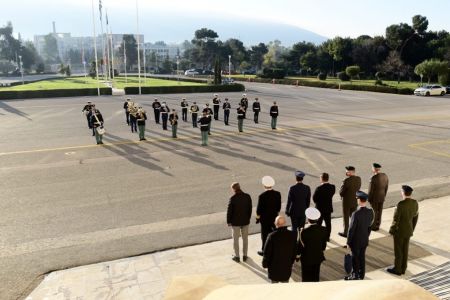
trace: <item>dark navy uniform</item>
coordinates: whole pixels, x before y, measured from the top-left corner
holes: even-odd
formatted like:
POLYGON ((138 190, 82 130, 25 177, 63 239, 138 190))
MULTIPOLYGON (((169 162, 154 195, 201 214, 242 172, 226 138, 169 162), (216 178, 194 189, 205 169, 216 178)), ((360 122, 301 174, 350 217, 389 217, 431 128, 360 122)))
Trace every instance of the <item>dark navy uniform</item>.
POLYGON ((371 228, 374 218, 374 211, 370 208, 360 206, 352 215, 349 228, 347 240, 347 244, 350 248, 352 253, 352 261, 353 271, 351 279, 364 279, 365 275, 365 254, 369 241, 369 236, 371 232, 371 228))
POLYGON ((192 124, 195 129, 197 126, 197 120, 199 109, 198 104, 197 106, 195 102, 194 103, 190 108, 191 116, 192 120, 192 124))
POLYGON ((182 102, 181 101, 182 115, 182 120, 186 122, 187 122, 187 116, 188 104, 184 98, 182 102))
POLYGON ((247 97, 243 97, 240 102, 240 105, 243 106, 244 110, 244 120, 246 117, 246 112, 248 108, 248 101, 247 97))
POLYGON ((227 100, 226 103, 225 101, 223 105, 224 115, 224 121, 225 125, 228 125, 230 112, 231 106, 231 105, 227 100))
POLYGON ((126 117, 126 121, 127 125, 130 125, 129 116, 130 113, 128 109, 128 106, 130 99, 127 99, 124 103, 123 107, 125 111, 126 117))
POLYGON ((288 199, 286 207, 286 215, 291 218, 292 230, 295 233, 297 233, 298 229, 304 227, 306 219, 305 215, 305 211, 310 205, 311 191, 309 186, 302 183, 303 182, 299 182, 289 188, 288 199))
POLYGON ((154 111, 155 121, 158 125, 159 123, 160 117, 160 113, 161 105, 159 101, 155 99, 153 103, 152 102, 152 107, 154 111))
POLYGON ((203 116, 199 119, 198 124, 200 124, 200 128, 202 140, 202 146, 207 146, 208 144, 208 130, 211 119, 206 116, 203 116))
POLYGON ((300 256, 302 272, 302 282, 318 282, 320 278, 320 267, 321 263, 325 260, 324 253, 327 243, 328 237, 328 233, 325 227, 323 227, 318 224, 313 224, 308 227, 302 230, 300 234, 300 240, 298 249, 298 253, 300 256))
POLYGON ((219 120, 219 112, 220 104, 221 100, 217 97, 216 97, 212 99, 213 104, 214 114, 214 118, 215 120, 219 120))
POLYGON ((260 103, 259 103, 257 98, 256 97, 255 101, 252 106, 254 114, 254 121, 257 125, 259 116, 260 108, 260 103))
POLYGON ((85 105, 82 111, 82 113, 85 113, 87 120, 89 130, 90 129, 92 129, 91 116, 91 110, 93 106, 94 105, 90 103, 92 102, 87 102, 89 103, 85 105))
POLYGON ((244 107, 240 106, 237 110, 238 128, 239 132, 243 132, 243 123, 245 116, 245 111, 244 107))
POLYGON ((170 111, 169 107, 167 105, 160 107, 161 116, 162 120, 162 124, 163 130, 167 130, 167 127, 168 115, 170 111))
POLYGON ((277 118, 279 114, 279 110, 277 104, 276 106, 276 102, 274 102, 274 104, 270 109, 271 123, 271 127, 272 129, 276 129, 277 122, 277 118))

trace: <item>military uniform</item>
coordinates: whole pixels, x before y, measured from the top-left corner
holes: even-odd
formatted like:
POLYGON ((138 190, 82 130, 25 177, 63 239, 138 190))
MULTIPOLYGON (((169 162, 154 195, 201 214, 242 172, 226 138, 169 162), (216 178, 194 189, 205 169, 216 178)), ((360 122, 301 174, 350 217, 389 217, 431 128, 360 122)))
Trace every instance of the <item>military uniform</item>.
POLYGON ((258 99, 256 99, 252 106, 252 107, 254 114, 254 122, 257 124, 259 121, 260 103, 256 100, 258 99))
POLYGON ((395 263, 393 270, 396 275, 404 274, 407 268, 408 254, 410 237, 413 235, 418 219, 418 202, 406 195, 406 198, 398 203, 394 215, 393 221, 389 231, 390 234, 393 235, 394 241, 395 263))
POLYGON ((215 120, 219 120, 219 112, 220 104, 221 100, 217 97, 214 97, 212 101, 213 103, 214 114, 214 118, 215 120))
POLYGON ((277 123, 277 118, 279 114, 279 109, 275 102, 274 104, 270 109, 271 123, 271 127, 274 131, 276 129, 277 123))
POLYGON ((198 105, 194 102, 194 104, 190 107, 190 111, 191 115, 193 128, 196 128, 197 126, 197 120, 199 109, 198 105))
POLYGON ((91 116, 91 112, 93 105, 90 101, 83 107, 82 113, 85 113, 89 129, 92 129, 91 116))
POLYGON ((300 235, 300 241, 298 245, 298 253, 300 257, 302 273, 302 282, 318 282, 320 278, 320 265, 325 259, 324 255, 324 251, 326 248, 328 236, 328 233, 325 227, 323 227, 318 224, 313 224, 301 230, 300 235))
MULTIPOLYGON (((347 236, 349 224, 349 220, 354 211, 356 210, 357 206, 356 192, 360 190, 361 186, 361 177, 354 175, 349 176, 344 180, 339 192, 342 199, 343 221, 344 229, 341 236, 347 236)), ((348 171, 354 171, 354 167, 346 167, 348 171)))
POLYGON ((129 116, 130 112, 129 114, 128 105, 129 105, 130 99, 127 99, 124 103, 123 107, 125 111, 126 117, 126 121, 127 125, 130 125, 129 116))
MULTIPOLYGON (((388 177, 385 173, 380 172, 374 175, 373 175, 370 181, 368 192, 369 196, 368 200, 372 207, 375 213, 375 219, 372 230, 378 230, 380 226, 383 208, 383 206, 388 189, 389 182, 388 177)), ((374 166, 381 168, 381 166, 375 163, 374 166)))
POLYGON ((331 215, 333 211, 333 207, 332 200, 335 193, 335 185, 326 182, 317 187, 313 195, 313 200, 315 204, 321 215, 318 224, 321 225, 324 220, 328 235, 328 240, 329 240, 331 231, 331 215))
MULTIPOLYGON (((352 261, 353 271, 352 275, 346 278, 347 279, 357 280, 358 279, 362 280, 365 276, 365 254, 369 241, 369 236, 371 231, 371 227, 374 219, 374 211, 370 208, 361 206, 352 214, 347 240, 347 244, 350 248, 352 253, 352 261)), ((367 201, 367 194, 358 191, 358 197, 364 197, 367 201)))
POLYGON ((152 104, 152 107, 154 111, 155 121, 158 125, 160 120, 160 115, 161 105, 160 103, 156 98, 152 104))
POLYGON ((131 132, 137 132, 137 118, 136 116, 138 108, 136 107, 134 102, 129 102, 127 110, 128 110, 129 114, 129 118, 131 130, 131 132))
POLYGON ((211 129, 211 125, 213 113, 213 110, 208 106, 207 106, 203 109, 203 113, 204 113, 206 112, 206 116, 209 118, 210 122, 208 124, 208 135, 212 134, 211 133, 210 131, 211 129))
POLYGON ((208 131, 209 125, 211 121, 207 116, 203 116, 199 119, 198 123, 200 124, 200 128, 202 140, 202 146, 207 146, 208 144, 208 131))
POLYGON ((230 125, 228 124, 229 122, 229 118, 231 106, 231 104, 227 101, 223 103, 224 117, 224 124, 226 125, 230 125))
POLYGON ((239 132, 243 132, 243 123, 245 116, 245 111, 243 107, 242 106, 237 109, 238 128, 239 132))
MULTIPOLYGON (((305 211, 310 205, 311 192, 310 187, 302 182, 297 182, 295 185, 291 186, 289 190, 285 214, 291 218, 292 231, 297 234, 298 230, 304 227, 306 219, 305 211)), ((303 172, 297 171, 296 174, 297 177, 301 177, 303 178, 305 174, 303 172)))
POLYGON ((188 104, 184 98, 182 102, 181 101, 182 115, 182 120, 185 122, 187 122, 187 118, 188 104))
POLYGON ((162 122, 162 126, 163 130, 167 130, 167 127, 168 115, 170 111, 169 107, 167 105, 163 105, 160 109, 162 122))
POLYGON ((172 131, 172 136, 173 138, 177 138, 177 130, 178 120, 179 118, 176 112, 174 110, 171 114, 170 112, 169 120, 171 125, 172 131))
POLYGON ((97 128, 102 127, 104 122, 102 115, 99 110, 94 108, 95 109, 92 109, 91 117, 91 121, 90 121, 93 127, 94 132, 97 144, 103 144, 102 139, 103 135, 98 133, 98 132, 97 128))
POLYGON ((240 100, 240 104, 244 109, 244 120, 246 117, 246 112, 248 108, 248 100, 246 96, 245 96, 240 100))
POLYGON ((147 118, 146 113, 145 111, 140 109, 137 114, 136 116, 137 120, 137 124, 139 132, 139 135, 140 141, 145 140, 145 127, 147 118))

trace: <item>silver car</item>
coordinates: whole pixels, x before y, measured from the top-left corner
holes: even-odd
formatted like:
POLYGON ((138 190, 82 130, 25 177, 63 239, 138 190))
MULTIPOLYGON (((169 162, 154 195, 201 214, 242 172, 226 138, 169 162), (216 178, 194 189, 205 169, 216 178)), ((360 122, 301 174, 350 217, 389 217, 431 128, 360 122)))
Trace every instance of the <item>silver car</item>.
POLYGON ((420 96, 424 96, 439 95, 444 96, 446 93, 446 88, 439 85, 427 85, 416 89, 414 92, 415 95, 420 96))

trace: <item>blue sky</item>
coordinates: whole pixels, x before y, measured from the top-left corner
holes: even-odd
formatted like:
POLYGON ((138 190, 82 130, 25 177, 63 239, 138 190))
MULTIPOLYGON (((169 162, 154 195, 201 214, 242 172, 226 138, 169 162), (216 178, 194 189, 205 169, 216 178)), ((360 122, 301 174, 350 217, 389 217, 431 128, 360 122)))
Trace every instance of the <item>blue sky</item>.
MULTIPOLYGON (((391 24, 403 22, 411 23, 411 17, 416 14, 421 14, 427 16, 430 22, 429 29, 450 31, 450 0, 431 0, 427 1, 407 0, 342 0, 338 1, 326 0, 280 0, 276 1, 262 0, 223 0, 219 1, 203 0, 139 0, 141 32, 150 37, 158 28, 149 20, 158 20, 158 22, 166 22, 183 27, 194 18, 201 22, 202 19, 214 18, 226 23, 236 19, 261 20, 284 23, 297 26, 314 32, 327 37, 344 36, 356 37, 362 34, 377 35, 383 35, 386 27, 391 24)), ((51 22, 56 21, 58 32, 70 32, 75 36, 92 34, 91 0, 0 0, 0 24, 4 24, 8 21, 12 21, 16 32, 20 32, 26 39, 32 38, 33 34, 45 34, 51 31, 51 22)), ((103 7, 108 7, 110 21, 115 32, 136 32, 134 0, 103 0, 103 7)), ((94 0, 97 14, 98 0, 94 0)), ((191 35, 185 38, 190 39, 191 35)))

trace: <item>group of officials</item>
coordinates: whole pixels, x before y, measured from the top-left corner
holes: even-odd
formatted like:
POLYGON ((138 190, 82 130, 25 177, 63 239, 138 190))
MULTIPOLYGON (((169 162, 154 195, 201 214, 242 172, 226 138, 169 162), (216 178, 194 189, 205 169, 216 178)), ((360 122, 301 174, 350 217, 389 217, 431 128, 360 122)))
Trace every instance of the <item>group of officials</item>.
MULTIPOLYGON (((289 188, 285 214, 291 221, 291 230, 288 229, 286 217, 281 213, 281 193, 273 189, 276 181, 268 175, 261 179, 265 191, 259 195, 256 211, 256 223, 260 223, 262 246, 258 254, 263 256, 262 265, 268 269, 268 276, 272 283, 289 282, 294 261, 301 261, 302 282, 318 282, 320 277, 320 265, 325 259, 324 253, 331 234, 331 215, 333 211, 332 199, 336 191, 335 186, 329 182, 329 175, 323 172, 320 177, 320 184, 315 190, 312 197, 315 207, 310 207, 311 197, 311 188, 302 182, 306 174, 301 171, 295 171, 296 183, 289 188)), ((361 191, 361 178, 357 176, 354 166, 347 166, 344 179, 339 191, 342 202, 343 218, 343 231, 338 234, 346 239, 345 248, 351 253, 352 263, 352 271, 343 278, 347 280, 362 280, 365 276, 365 255, 371 231, 376 231, 380 228, 383 206, 389 186, 388 176, 381 171, 381 165, 373 162, 372 169, 373 175, 370 180, 368 193, 361 191)), ((401 275, 405 273, 407 266, 409 242, 418 220, 418 202, 411 198, 413 190, 410 186, 403 185, 401 190, 402 200, 398 203, 389 232, 393 237, 395 258, 393 267, 386 269, 390 274, 401 275)), ((243 241, 243 254, 242 259, 245 263, 248 258, 248 229, 252 213, 252 201, 250 195, 242 191, 239 183, 235 182, 231 186, 233 194, 229 200, 227 211, 227 223, 232 229, 234 251, 233 260, 240 263, 239 236, 243 241)))

